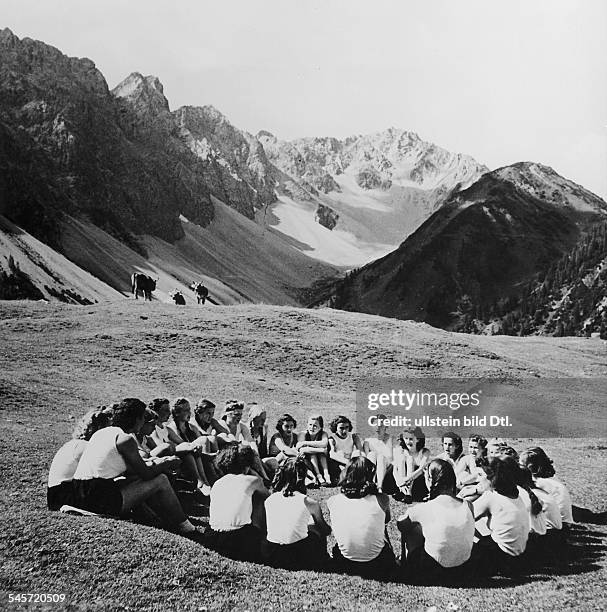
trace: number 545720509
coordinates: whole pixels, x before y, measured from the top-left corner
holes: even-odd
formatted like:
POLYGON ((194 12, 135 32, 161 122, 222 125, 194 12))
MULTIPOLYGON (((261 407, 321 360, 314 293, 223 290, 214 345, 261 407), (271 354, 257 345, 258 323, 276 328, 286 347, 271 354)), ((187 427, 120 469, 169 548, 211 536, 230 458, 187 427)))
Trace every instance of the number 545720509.
POLYGON ((66 601, 66 595, 62 593, 8 593, 8 599, 9 603, 61 603, 66 601))

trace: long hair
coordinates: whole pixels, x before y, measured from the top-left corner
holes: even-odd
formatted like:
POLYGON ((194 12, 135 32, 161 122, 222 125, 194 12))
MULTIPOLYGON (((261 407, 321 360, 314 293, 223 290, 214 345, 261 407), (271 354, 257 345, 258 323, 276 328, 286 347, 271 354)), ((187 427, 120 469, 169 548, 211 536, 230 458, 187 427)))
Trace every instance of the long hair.
POLYGON ((272 489, 276 492, 281 492, 286 497, 293 496, 294 492, 299 492, 306 495, 307 490, 305 482, 306 474, 308 469, 305 460, 301 455, 297 457, 290 457, 281 463, 274 477, 272 484, 272 489))
POLYGON ((552 461, 541 447, 532 447, 522 452, 520 458, 520 463, 528 468, 533 476, 537 478, 549 478, 555 475, 555 472, 552 461))
POLYGON ((368 495, 372 495, 377 493, 377 486, 374 482, 376 467, 370 460, 365 457, 360 456, 351 459, 347 466, 343 477, 339 484, 342 494, 346 497, 352 499, 364 498, 368 495))
POLYGON ((427 468, 430 480, 429 495, 429 501, 440 495, 448 495, 451 497, 456 497, 456 477, 454 469, 450 462, 440 459, 433 459, 429 464, 427 468))
POLYGON ((488 464, 488 478, 492 489, 496 492, 510 498, 518 498, 519 495, 517 487, 517 470, 518 466, 514 460, 510 457, 493 457, 488 464))
POLYGON ((531 473, 528 468, 517 465, 518 471, 518 477, 517 484, 528 493, 531 503, 531 515, 536 516, 542 512, 543 507, 533 490, 533 481, 531 473))
POLYGON ((112 423, 113 411, 105 406, 98 406, 94 409, 89 411, 79 420, 74 429, 71 437, 75 439, 89 440, 95 432, 108 426, 112 423))

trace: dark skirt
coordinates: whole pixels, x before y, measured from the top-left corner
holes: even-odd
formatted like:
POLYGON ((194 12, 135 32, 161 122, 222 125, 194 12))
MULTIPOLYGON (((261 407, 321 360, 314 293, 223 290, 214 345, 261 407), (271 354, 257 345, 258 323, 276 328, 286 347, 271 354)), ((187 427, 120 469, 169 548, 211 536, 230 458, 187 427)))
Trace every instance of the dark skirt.
POLYGON ((261 531, 250 523, 238 529, 230 531, 215 531, 209 526, 205 531, 203 539, 204 546, 217 552, 222 555, 235 560, 249 561, 258 562, 260 557, 260 547, 262 536, 261 531))
POLYGON ((112 479, 93 478, 89 480, 73 480, 74 500, 74 505, 79 508, 95 513, 113 516, 117 517, 121 515, 123 501, 121 491, 119 485, 112 479))
POLYGON ((472 568, 470 559, 460 566, 448 568, 442 567, 432 556, 428 554, 424 547, 421 546, 416 549, 407 557, 406 562, 401 562, 401 577, 403 581, 411 584, 428 585, 439 585, 443 586, 456 585, 468 579, 472 568))
POLYGON ((335 571, 346 573, 379 580, 392 580, 397 566, 395 557, 392 548, 387 542, 380 553, 376 558, 366 562, 358 562, 347 559, 343 556, 337 544, 333 547, 332 553, 333 555, 333 563, 335 571))
POLYGON ((486 535, 481 537, 473 546, 472 557, 470 564, 473 574, 478 578, 488 577, 499 573, 510 576, 521 573, 525 568, 526 555, 523 555, 515 557, 503 551, 490 535, 486 535))
POLYGON ((47 487, 47 505, 49 510, 57 511, 64 505, 75 505, 74 500, 74 496, 73 481, 66 481, 52 487, 47 487))
POLYGON ((294 570, 302 570, 306 569, 317 570, 325 568, 329 559, 326 547, 326 538, 322 538, 314 533, 310 533, 307 537, 294 543, 288 544, 279 544, 270 542, 266 539, 262 540, 261 545, 261 559, 263 563, 272 567, 294 570))

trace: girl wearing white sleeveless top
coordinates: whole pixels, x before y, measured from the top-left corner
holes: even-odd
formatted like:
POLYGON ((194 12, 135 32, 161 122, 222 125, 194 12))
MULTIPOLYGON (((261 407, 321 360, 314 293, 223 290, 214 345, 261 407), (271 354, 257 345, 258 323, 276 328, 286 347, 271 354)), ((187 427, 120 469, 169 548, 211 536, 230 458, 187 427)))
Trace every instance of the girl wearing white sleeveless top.
POLYGON ((146 405, 136 398, 126 398, 114 409, 113 426, 99 430, 91 438, 80 460, 73 480, 75 503, 77 507, 96 513, 123 516, 135 507, 147 502, 154 507, 155 512, 169 528, 185 535, 192 534, 196 530, 186 517, 165 473, 176 468, 180 462, 176 457, 162 457, 153 465, 146 465, 139 453, 136 440, 131 434, 139 431, 144 424, 146 405))
POLYGON ((480 569, 490 575, 501 569, 509 570, 512 566, 513 559, 523 554, 526 548, 530 530, 529 514, 516 483, 518 464, 510 457, 495 457, 490 460, 488 469, 489 475, 490 489, 481 495, 473 504, 475 520, 487 517, 487 524, 490 534, 479 538, 475 546, 478 551, 480 569))
MULTIPOLYGON (((385 477, 392 475, 393 451, 393 442, 392 437, 387 431, 387 427, 380 422, 387 417, 384 415, 377 415, 378 424, 376 431, 376 437, 372 437, 366 438, 363 444, 363 451, 367 458, 376 465, 376 480, 379 492, 383 491, 385 477)), ((390 479, 391 486, 384 492, 389 493, 394 492, 393 475, 390 479)))
POLYGON ((348 464, 350 459, 361 454, 362 450, 362 445, 357 434, 352 433, 353 426, 351 421, 346 416, 340 415, 334 419, 330 424, 330 430, 332 434, 329 438, 329 472, 332 482, 335 483, 340 479, 344 469, 348 464))
POLYGON ((72 481, 80 459, 90 439, 95 432, 106 427, 111 423, 112 411, 104 407, 100 407, 85 414, 76 427, 72 435, 72 439, 65 443, 54 456, 49 471, 47 493, 47 505, 50 510, 59 510, 62 505, 74 505, 73 483, 72 481))
POLYGON ((319 502, 306 495, 306 481, 307 466, 304 457, 287 458, 279 467, 273 482, 274 493, 265 500, 267 527, 267 535, 261 546, 262 561, 270 566, 296 570, 303 569, 321 569, 326 565, 328 558, 326 547, 326 537, 331 530, 324 520, 319 502))
POLYGON ((259 557, 261 539, 265 532, 266 521, 263 503, 269 493, 258 476, 247 473, 253 466, 254 456, 252 448, 248 446, 229 445, 218 452, 216 463, 217 467, 225 475, 215 482, 211 489, 209 517, 209 526, 205 533, 205 545, 223 555, 233 559, 251 561, 257 561, 259 557))
POLYGON ((390 520, 389 500, 387 495, 378 493, 374 482, 375 470, 373 463, 364 457, 358 457, 351 460, 340 483, 341 493, 332 497, 327 500, 333 532, 337 543, 333 549, 333 562, 338 570, 369 577, 388 578, 396 567, 394 554, 388 538, 385 526, 390 520))
POLYGON ((441 584, 451 580, 457 580, 465 575, 465 565, 471 557, 475 528, 472 504, 456 497, 456 478, 454 469, 450 463, 441 459, 433 459, 424 474, 429 493, 429 501, 413 505, 406 513, 398 519, 397 525, 402 534, 402 554, 401 567, 405 578, 408 582, 441 584))

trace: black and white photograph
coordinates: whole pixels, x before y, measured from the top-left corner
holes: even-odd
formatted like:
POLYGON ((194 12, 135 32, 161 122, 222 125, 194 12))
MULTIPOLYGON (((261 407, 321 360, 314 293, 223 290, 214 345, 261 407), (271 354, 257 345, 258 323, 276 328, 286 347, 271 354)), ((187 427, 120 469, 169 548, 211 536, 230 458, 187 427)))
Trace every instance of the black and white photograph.
POLYGON ((607 576, 607 8, 605 0, 175 0, 0 0, 0 529, 0 609, 94 611, 292 611, 525 612, 605 609, 607 576))

